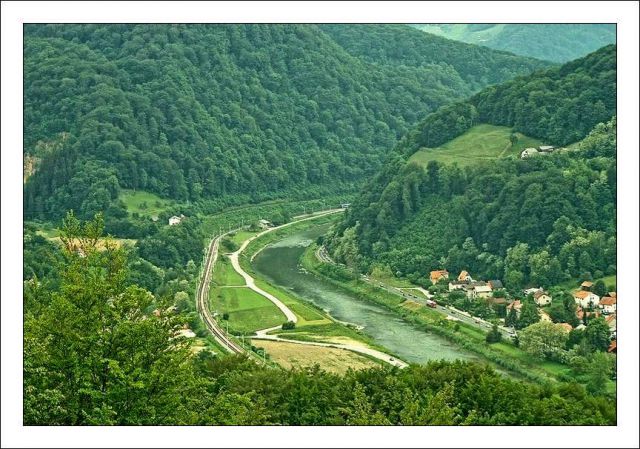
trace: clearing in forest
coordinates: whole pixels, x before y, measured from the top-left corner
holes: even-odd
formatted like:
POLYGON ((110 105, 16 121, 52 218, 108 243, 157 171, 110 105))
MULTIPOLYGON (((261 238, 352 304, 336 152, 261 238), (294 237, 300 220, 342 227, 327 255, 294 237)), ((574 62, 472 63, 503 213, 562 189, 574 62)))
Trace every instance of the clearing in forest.
POLYGON ((518 132, 516 134, 518 139, 515 145, 511 145, 510 137, 512 133, 512 129, 508 127, 483 124, 473 127, 463 134, 436 148, 422 148, 412 155, 408 162, 416 162, 424 166, 431 160, 446 163, 456 162, 461 166, 512 155, 519 156, 522 150, 529 147, 537 147, 544 144, 541 141, 518 132))

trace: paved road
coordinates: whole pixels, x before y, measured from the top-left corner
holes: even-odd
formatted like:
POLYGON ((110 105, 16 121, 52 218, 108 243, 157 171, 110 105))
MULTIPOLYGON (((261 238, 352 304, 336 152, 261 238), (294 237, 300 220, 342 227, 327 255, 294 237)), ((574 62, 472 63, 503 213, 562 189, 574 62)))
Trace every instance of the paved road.
MULTIPOLYGON (((434 309, 446 315, 452 320, 460 321, 485 331, 491 330, 492 324, 478 317, 474 317, 465 312, 450 306, 437 305, 434 309)), ((403 297, 406 300, 412 300, 426 306, 427 302, 426 298, 419 296, 400 288, 394 287, 377 280, 374 280, 365 275, 360 275, 361 280, 379 288, 383 289, 392 294, 403 297)), ((332 260, 328 254, 325 247, 321 246, 316 252, 316 256, 321 262, 341 265, 332 260)), ((511 338, 513 335, 511 330, 503 326, 498 326, 498 329, 504 338, 511 338)))
POLYGON ((268 332, 278 329, 280 329, 280 326, 272 328, 261 330, 256 332, 256 336, 251 337, 252 339, 259 340, 266 340, 313 346, 316 346, 334 348, 346 350, 370 356, 400 368, 406 368, 408 364, 400 360, 394 358, 388 354, 368 347, 363 346, 337 343, 331 343, 315 342, 291 340, 280 337, 276 335, 269 335, 268 332))

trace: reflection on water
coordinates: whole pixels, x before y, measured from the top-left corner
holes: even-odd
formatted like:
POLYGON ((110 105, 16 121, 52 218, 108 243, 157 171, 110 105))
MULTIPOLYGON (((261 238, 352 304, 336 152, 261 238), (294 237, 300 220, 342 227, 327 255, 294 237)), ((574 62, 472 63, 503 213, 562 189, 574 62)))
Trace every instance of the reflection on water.
POLYGON ((313 303, 330 313, 336 319, 358 325, 379 344, 389 349, 407 361, 417 363, 441 359, 475 359, 473 355, 453 345, 439 336, 418 330, 386 309, 376 304, 355 298, 345 291, 307 272, 299 264, 299 260, 306 247, 326 231, 328 225, 323 225, 294 234, 265 248, 254 260, 254 269, 277 285, 295 292, 300 297, 313 303))

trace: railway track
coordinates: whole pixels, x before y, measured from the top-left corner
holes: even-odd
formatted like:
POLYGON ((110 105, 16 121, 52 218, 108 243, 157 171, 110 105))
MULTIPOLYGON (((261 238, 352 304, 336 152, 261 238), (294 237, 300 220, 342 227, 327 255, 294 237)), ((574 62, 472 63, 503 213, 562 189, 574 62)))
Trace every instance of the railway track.
POLYGON ((198 313, 215 340, 229 352, 238 354, 247 352, 244 348, 229 338, 213 317, 209 309, 209 287, 214 264, 217 257, 219 244, 222 234, 211 241, 207 253, 203 275, 196 292, 196 301, 198 313))

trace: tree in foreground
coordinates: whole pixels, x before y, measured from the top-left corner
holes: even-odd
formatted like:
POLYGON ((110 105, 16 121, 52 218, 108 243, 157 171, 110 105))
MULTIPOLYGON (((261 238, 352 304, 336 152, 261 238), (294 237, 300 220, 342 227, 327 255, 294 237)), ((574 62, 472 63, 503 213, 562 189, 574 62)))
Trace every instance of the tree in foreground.
POLYGON ((127 286, 127 257, 124 249, 118 247, 108 239, 102 240, 102 221, 99 215, 92 221, 82 224, 70 212, 65 219, 61 234, 65 261, 60 270, 61 276, 60 289, 54 292, 40 313, 25 312, 24 369, 24 422, 28 424, 62 424, 66 425, 117 424, 162 424, 188 422, 191 414, 187 406, 190 386, 194 383, 189 362, 190 354, 187 339, 175 337, 180 325, 174 314, 166 311, 168 305, 155 299, 149 292, 136 286, 127 286), (100 241, 104 249, 97 249, 100 241))

